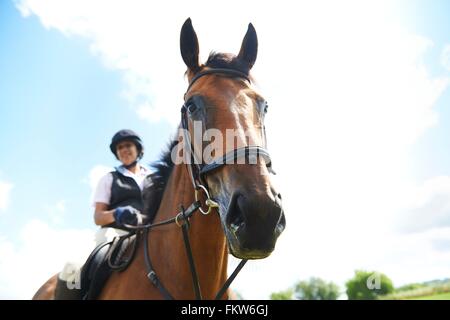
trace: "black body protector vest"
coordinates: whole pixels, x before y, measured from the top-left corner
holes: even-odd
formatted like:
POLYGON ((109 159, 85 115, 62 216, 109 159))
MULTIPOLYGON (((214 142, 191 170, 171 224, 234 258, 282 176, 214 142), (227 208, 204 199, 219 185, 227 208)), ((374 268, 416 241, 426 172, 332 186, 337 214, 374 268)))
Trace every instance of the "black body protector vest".
MULTIPOLYGON (((141 212, 143 212, 143 204, 142 193, 136 181, 132 177, 125 176, 116 170, 111 172, 113 179, 111 189, 111 194, 110 203, 107 210, 112 210, 118 207, 126 206, 130 205, 141 212)), ((113 223, 103 226, 108 227, 119 228, 114 221, 113 223)))

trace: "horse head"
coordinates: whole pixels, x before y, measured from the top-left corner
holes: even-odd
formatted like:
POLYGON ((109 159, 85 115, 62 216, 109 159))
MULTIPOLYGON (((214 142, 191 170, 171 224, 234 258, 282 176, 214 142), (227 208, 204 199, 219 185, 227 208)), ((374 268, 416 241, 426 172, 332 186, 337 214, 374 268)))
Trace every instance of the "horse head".
POLYGON ((266 149, 264 118, 267 112, 267 102, 251 83, 250 71, 256 61, 258 44, 257 35, 253 25, 249 24, 247 32, 242 42, 240 52, 236 55, 228 53, 212 53, 205 64, 199 64, 199 43, 190 19, 187 19, 182 28, 180 39, 181 55, 187 67, 189 86, 186 92, 182 124, 188 133, 191 144, 188 151, 192 150, 193 156, 191 160, 202 159, 196 164, 189 164, 195 186, 200 184, 209 190, 210 195, 217 203, 221 222, 228 244, 229 250, 235 257, 245 259, 257 259, 267 257, 274 249, 278 237, 285 228, 285 218, 281 202, 281 196, 270 180, 271 166, 270 157, 266 149), (201 133, 195 133, 196 128, 200 129, 201 133))

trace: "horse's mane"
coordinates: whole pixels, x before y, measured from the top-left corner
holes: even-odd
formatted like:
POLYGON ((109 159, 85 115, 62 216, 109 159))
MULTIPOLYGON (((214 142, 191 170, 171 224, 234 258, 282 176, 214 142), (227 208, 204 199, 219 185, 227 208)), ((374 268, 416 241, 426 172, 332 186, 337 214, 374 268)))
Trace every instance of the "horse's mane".
MULTIPOLYGON (((160 206, 165 188, 171 173, 174 167, 174 164, 171 158, 171 150, 178 144, 179 140, 173 139, 168 145, 161 155, 160 159, 150 164, 150 167, 154 169, 154 171, 147 179, 146 185, 143 191, 144 212, 148 217, 150 222, 152 222, 160 206)), ((236 70, 248 75, 249 71, 248 65, 236 56, 233 54, 211 52, 205 65, 206 67, 215 68, 222 68, 236 70)))
POLYGON ((223 53, 211 52, 205 65, 206 66, 212 68, 221 68, 230 69, 242 72, 248 76, 250 70, 248 64, 246 63, 235 55, 230 53, 223 53))
POLYGON ((160 205, 164 191, 171 173, 174 167, 174 164, 171 157, 171 150, 180 142, 174 138, 167 146, 161 155, 160 159, 150 164, 150 167, 155 171, 146 178, 145 187, 143 191, 144 212, 148 217, 151 223, 155 217, 160 205))

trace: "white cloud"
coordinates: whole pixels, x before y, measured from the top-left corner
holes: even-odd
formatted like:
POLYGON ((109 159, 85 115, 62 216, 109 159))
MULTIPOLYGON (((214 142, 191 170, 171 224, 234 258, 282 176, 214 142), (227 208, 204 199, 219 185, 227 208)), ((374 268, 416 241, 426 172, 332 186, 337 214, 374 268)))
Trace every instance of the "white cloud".
POLYGON ((63 224, 64 217, 66 210, 66 201, 64 200, 60 200, 56 203, 51 205, 45 205, 45 210, 48 214, 50 220, 52 224, 59 225, 63 224))
POLYGON ((46 28, 54 28, 69 36, 82 36, 91 40, 91 51, 100 58, 107 67, 123 71, 126 86, 122 94, 143 119, 158 121, 162 118, 167 119, 174 124, 178 121, 178 117, 174 116, 174 112, 182 102, 184 66, 180 56, 178 47, 179 31, 182 24, 192 10, 191 4, 180 2, 175 6, 169 3, 156 5, 147 1, 119 1, 115 2, 105 1, 42 1, 27 0, 15 2, 24 16, 37 15, 46 28))
POLYGON ((32 220, 23 227, 20 232, 20 239, 18 243, 14 243, 0 235, 0 299, 30 299, 39 288, 43 284, 52 276, 61 270, 66 262, 71 261, 85 261, 91 251, 94 247, 94 234, 93 230, 87 229, 56 229, 41 220, 32 220))
POLYGON ((430 229, 415 233, 398 235, 394 234, 388 235, 383 241, 384 244, 380 251, 376 252, 373 265, 381 270, 391 277, 396 286, 414 282, 422 282, 431 280, 448 278, 450 273, 450 227, 444 227, 429 228, 430 229))
POLYGON ((446 176, 437 176, 426 181, 411 194, 410 202, 402 213, 402 214, 397 217, 397 228, 402 231, 407 232, 421 232, 435 228, 442 227, 450 227, 450 177, 446 176))
POLYGON ((7 182, 1 181, 0 182, 0 211, 5 210, 6 210, 9 204, 10 194, 10 192, 13 187, 13 185, 7 182))
POLYGON ((441 65, 449 71, 450 71, 450 44, 447 44, 442 51, 441 56, 441 65))
POLYGON ((239 3, 240 10, 236 12, 235 5, 221 6, 221 15, 205 14, 201 9, 210 10, 210 2, 151 3, 147 1, 45 1, 23 0, 17 3, 24 15, 37 14, 45 27, 58 29, 68 36, 75 35, 91 39, 91 50, 109 67, 123 71, 126 86, 122 94, 142 118, 152 121, 167 119, 175 125, 178 121, 178 111, 186 85, 183 75, 185 69, 179 53, 179 29, 189 15, 198 34, 203 62, 210 50, 237 52, 248 22, 253 22, 258 33, 260 46, 254 73, 270 106, 266 124, 269 146, 278 175, 275 179, 282 193, 287 217, 287 229, 280 239, 273 257, 249 264, 233 285, 248 298, 265 298, 272 291, 282 289, 295 280, 315 275, 342 283, 358 268, 379 269, 395 279, 433 278, 441 275, 445 265, 437 244, 447 241, 423 231, 422 235, 399 235, 395 233, 396 218, 407 203, 416 183, 409 169, 412 161, 409 150, 420 135, 440 120, 433 106, 449 85, 449 78, 431 76, 423 60, 424 54, 433 44, 432 40, 411 34, 398 24, 401 9, 386 1, 305 1, 292 3, 250 2, 239 3), (404 263, 395 255, 400 249, 408 255, 404 263), (427 252, 434 242, 436 251, 427 252), (415 262, 424 268, 411 268, 415 262), (422 255, 430 259, 424 265, 422 255))
POLYGON ((99 180, 107 173, 112 171, 113 169, 112 167, 101 165, 95 165, 90 171, 88 175, 88 179, 84 181, 88 182, 92 192, 95 191, 97 185, 99 180))

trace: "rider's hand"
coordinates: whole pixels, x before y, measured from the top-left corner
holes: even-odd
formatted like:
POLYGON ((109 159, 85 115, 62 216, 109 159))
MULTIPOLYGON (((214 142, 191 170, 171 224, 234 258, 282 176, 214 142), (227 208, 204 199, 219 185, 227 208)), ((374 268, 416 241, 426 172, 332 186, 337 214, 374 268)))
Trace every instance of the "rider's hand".
POLYGON ((140 211, 131 206, 126 206, 124 207, 119 207, 115 209, 113 215, 115 220, 118 225, 122 226, 129 225, 136 226, 144 223, 145 215, 141 214, 140 211))

